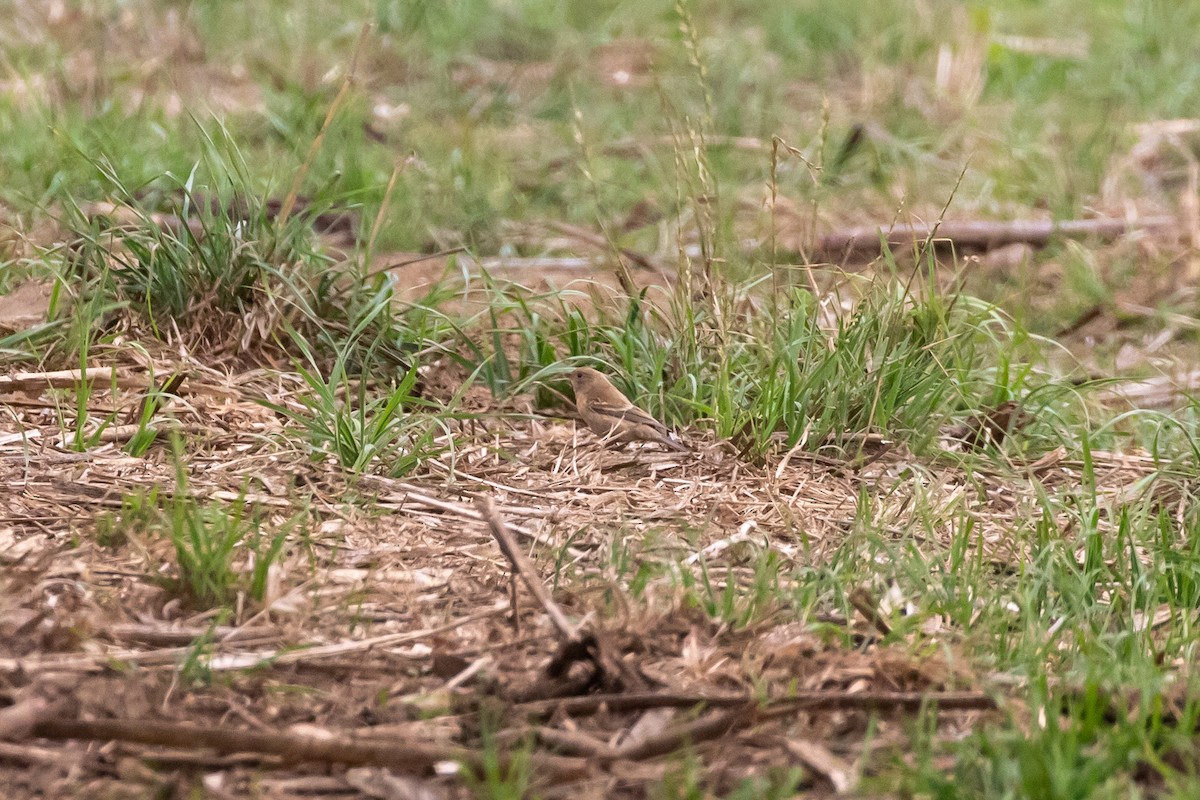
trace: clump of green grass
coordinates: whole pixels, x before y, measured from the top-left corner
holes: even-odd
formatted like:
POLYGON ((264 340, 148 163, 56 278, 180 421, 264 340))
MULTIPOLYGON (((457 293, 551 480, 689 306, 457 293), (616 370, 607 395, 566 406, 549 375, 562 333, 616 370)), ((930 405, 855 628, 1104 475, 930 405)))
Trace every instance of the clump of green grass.
MULTIPOLYGON (((120 409, 110 410, 99 420, 92 410, 91 400, 96 391, 95 381, 82 377, 75 382, 71 392, 73 407, 69 422, 61 406, 57 409, 60 427, 69 432, 69 443, 76 451, 83 452, 103 442, 104 432, 117 422, 121 413, 120 409)), ((148 386, 132 422, 135 427, 124 448, 127 453, 136 457, 143 456, 158 438, 164 427, 156 422, 165 400, 182 383, 183 377, 177 374, 163 382, 156 381, 152 369, 148 386)), ((84 336, 79 355, 80 376, 84 376, 88 366, 88 337, 84 336)), ((117 396, 116 371, 112 371, 110 391, 111 396, 117 396)), ((87 326, 86 313, 80 326, 87 326)))
MULTIPOLYGON (((292 328, 309 337, 322 358, 331 358, 366 315, 370 318, 369 336, 358 336, 378 363, 405 364, 405 350, 414 349, 424 333, 409 326, 399 310, 379 301, 380 292, 392 297, 392 283, 386 275, 370 275, 364 259, 337 260, 323 250, 313 227, 330 212, 354 213, 353 203, 324 189, 286 215, 293 194, 281 201, 271 199, 250 174, 242 152, 223 128, 215 135, 203 130, 206 153, 184 178, 169 173, 146 185, 130 185, 117 167, 105 157, 86 157, 114 203, 112 212, 97 211, 94 206, 69 201, 63 222, 72 233, 69 242, 42 255, 41 264, 55 269, 64 296, 52 308, 56 320, 75 320, 28 355, 43 360, 74 360, 92 345, 112 338, 115 333, 132 328, 141 336, 217 356, 271 363, 288 350, 291 340, 283 331, 292 328)), ((416 314, 419 326, 429 324, 431 316, 416 314)))
POLYGON ((288 297, 286 290, 302 285, 330 262, 311 249, 296 248, 306 235, 302 218, 289 221, 281 231, 267 216, 262 203, 245 215, 234 214, 235 199, 214 208, 207 203, 197 204, 186 190, 174 212, 179 224, 173 229, 158 219, 112 177, 135 221, 126 224, 101 215, 87 220, 77 214, 74 240, 66 257, 66 280, 88 293, 120 304, 137 323, 142 323, 155 338, 167 341, 184 336, 191 342, 241 351, 271 335, 281 319, 294 314, 298 302, 318 312, 332 299, 318 295, 288 297))
POLYGON ((177 495, 168 506, 164 519, 166 531, 175 551, 175 574, 164 581, 166 588, 198 609, 230 607, 242 593, 255 602, 263 601, 269 571, 282 551, 285 541, 285 533, 265 534, 261 517, 240 498, 229 505, 222 503, 200 503, 186 495, 177 495))
POLYGON ((702 559, 695 568, 684 564, 678 565, 675 574, 682 592, 684 606, 699 608, 705 615, 726 625, 735 630, 743 629, 767 618, 784 606, 785 593, 780 590, 779 581, 783 566, 780 556, 771 550, 758 555, 746 569, 747 577, 743 580, 740 570, 729 568, 722 570, 720 576, 702 559))
POLYGON ((1152 796, 1178 798, 1193 797, 1197 787, 1193 732, 1200 706, 1194 698, 1173 709, 1149 692, 1131 702, 1090 683, 1076 690, 1037 690, 1044 698, 1034 702, 1036 719, 1023 728, 988 725, 947 748, 957 759, 951 775, 932 765, 928 755, 938 749, 930 743, 918 748, 926 754, 904 783, 912 793, 951 798, 1006 798, 1015 796, 1056 800, 1142 796, 1142 790, 1154 787, 1152 796))
POLYGON ((296 334, 293 338, 308 362, 297 369, 305 389, 295 396, 301 409, 263 401, 265 405, 297 425, 300 445, 314 458, 332 457, 342 467, 357 473, 379 470, 394 478, 408 474, 442 450, 435 441, 451 412, 419 397, 416 391, 419 370, 413 365, 401 372, 398 380, 382 389, 369 385, 368 370, 362 370, 362 377, 354 378, 348 370, 347 349, 337 358, 328 374, 323 371, 308 343, 296 334))
POLYGON ((870 284, 851 312, 831 312, 808 289, 792 288, 773 304, 765 303, 755 281, 734 287, 719 279, 710 285, 725 295, 706 302, 663 309, 641 296, 626 297, 617 309, 595 308, 585 315, 558 298, 545 302, 518 289, 498 290, 481 333, 467 336, 463 359, 495 393, 507 393, 550 381, 576 363, 593 363, 610 374, 631 399, 673 423, 706 426, 718 437, 732 440, 747 453, 757 456, 776 446, 840 444, 849 433, 874 432, 902 440, 918 451, 928 448, 945 425, 957 415, 991 401, 1022 397, 1037 385, 1038 374, 1020 362, 1022 340, 999 309, 964 296, 907 292, 887 281, 870 284))
POLYGON ((518 800, 529 796, 531 785, 537 776, 531 771, 530 758, 533 743, 529 738, 506 750, 496 735, 497 720, 486 710, 480 720, 480 762, 477 770, 465 765, 461 772, 465 786, 472 796, 484 800, 518 800))
POLYGON ((170 542, 174 558, 169 571, 157 579, 166 590, 194 609, 231 609, 242 597, 260 603, 265 596, 269 571, 282 554, 287 533, 295 519, 273 533, 267 532, 263 515, 241 496, 231 503, 198 500, 190 491, 180 443, 174 443, 176 466, 176 484, 172 497, 162 498, 157 491, 131 494, 124 498, 119 512, 99 518, 96 532, 97 542, 106 547, 121 547, 132 537, 162 537, 170 542))
POLYGON ((149 492, 136 492, 125 495, 122 499, 120 509, 114 512, 105 512, 97 517, 94 535, 97 544, 103 548, 119 549, 129 542, 132 537, 144 535, 151 531, 160 521, 158 491, 154 489, 149 492))

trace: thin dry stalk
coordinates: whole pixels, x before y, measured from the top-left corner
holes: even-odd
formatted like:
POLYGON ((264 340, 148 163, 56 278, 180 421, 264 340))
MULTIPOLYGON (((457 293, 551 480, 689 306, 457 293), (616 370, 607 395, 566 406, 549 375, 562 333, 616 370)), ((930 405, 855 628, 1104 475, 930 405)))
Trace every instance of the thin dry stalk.
POLYGON ((513 568, 546 612, 559 635, 564 643, 579 642, 580 636, 578 628, 570 622, 557 604, 545 589, 534 565, 519 547, 507 525, 499 516, 490 498, 481 495, 476 501, 476 505, 504 554, 511 563, 513 568))
POLYGON ((386 187, 381 205, 373 223, 363 255, 364 261, 369 262, 371 256, 374 252, 375 244, 388 213, 394 189, 399 176, 408 163, 404 161, 394 167, 386 187))
POLYGON ((288 194, 285 198, 277 218, 277 223, 281 229, 292 213, 306 177, 334 119, 347 98, 357 72, 358 61, 371 28, 370 23, 364 23, 359 38, 352 56, 350 66, 328 111, 321 127, 311 145, 306 157, 297 170, 288 194))

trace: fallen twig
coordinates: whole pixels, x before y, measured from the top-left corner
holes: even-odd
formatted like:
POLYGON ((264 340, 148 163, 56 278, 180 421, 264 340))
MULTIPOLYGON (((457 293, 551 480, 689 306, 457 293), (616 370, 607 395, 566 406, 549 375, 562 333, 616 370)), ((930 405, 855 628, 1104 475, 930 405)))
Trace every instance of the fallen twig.
POLYGON ((158 647, 181 646, 189 645, 202 636, 211 636, 215 640, 226 644, 252 639, 259 640, 280 638, 280 631, 270 626, 218 626, 210 628, 197 626, 182 628, 165 625, 131 624, 117 624, 106 627, 101 633, 103 637, 114 642, 124 643, 129 642, 158 647))
POLYGON ((979 691, 942 692, 884 692, 806 691, 771 702, 761 712, 761 718, 770 718, 800 711, 829 710, 834 709, 913 713, 925 707, 935 707, 941 711, 994 710, 999 706, 991 695, 979 691))
MULTIPOLYGON (((321 731, 322 735, 252 731, 220 726, 210 726, 131 719, 84 720, 58 718, 41 721, 33 727, 32 736, 55 740, 74 739, 127 742, 184 749, 209 749, 222 753, 258 752, 282 756, 288 763, 309 762, 383 766, 410 774, 429 774, 438 763, 461 763, 477 773, 483 769, 485 759, 478 753, 461 747, 432 745, 412 740, 385 742, 363 740, 352 733, 321 731)), ((557 781, 587 776, 589 769, 587 760, 532 753, 528 758, 535 773, 557 781)), ((501 765, 506 768, 508 757, 501 757, 501 765)))
POLYGON ((602 250, 607 250, 615 247, 619 254, 643 269, 659 272, 663 268, 650 257, 634 250, 613 244, 603 235, 578 226, 558 221, 548 223, 552 229, 592 246, 602 250))
MULTIPOLYGON (((503 607, 493 607, 433 628, 386 634, 359 640, 350 640, 315 646, 292 645, 285 648, 258 651, 226 650, 220 642, 214 643, 206 665, 208 669, 216 671, 247 669, 271 665, 297 664, 341 656, 351 653, 363 653, 430 637, 503 613, 503 607)), ((39 672, 84 672, 99 671, 115 663, 136 663, 143 667, 157 665, 175 667, 179 659, 193 650, 190 645, 149 650, 115 649, 93 654, 46 655, 29 658, 0 658, 0 674, 8 672, 34 673, 39 672)))
POLYGON ((532 731, 539 740, 560 752, 571 755, 604 760, 616 758, 617 751, 606 743, 579 731, 570 731, 544 727, 536 727, 532 731))
MULTIPOLYGON (((829 699, 815 691, 810 697, 784 699, 761 708, 755 700, 747 698, 733 708, 697 719, 613 752, 611 759, 644 760, 673 752, 685 744, 694 744, 718 738, 731 732, 767 720, 830 707, 829 699)), ((859 698, 866 701, 856 706, 865 709, 915 711, 927 705, 935 705, 940 710, 995 709, 994 699, 978 693, 860 693, 859 698)), ((836 707, 842 707, 846 700, 855 696, 848 693, 828 693, 838 695, 836 707)))
POLYGON ((1061 221, 1040 220, 944 222, 936 227, 916 224, 874 225, 856 227, 830 232, 819 237, 808 255, 812 259, 836 261, 851 256, 878 255, 881 251, 881 242, 886 241, 889 247, 905 247, 923 243, 933 234, 935 243, 948 242, 961 249, 987 250, 1014 243, 1023 243, 1039 247, 1044 246, 1056 237, 1075 238, 1091 237, 1113 239, 1131 232, 1169 226, 1176 221, 1170 217, 1160 216, 1136 220, 1110 219, 1065 220, 1061 221))
POLYGON ((18 745, 0 741, 0 762, 8 761, 24 765, 42 765, 63 764, 72 760, 59 750, 25 745, 18 745))
POLYGON ((21 690, 15 703, 0 710, 0 741, 7 740, 15 741, 23 739, 42 722, 63 713, 75 702, 66 693, 66 686, 52 681, 38 682, 21 690))
POLYGON ((156 390, 152 387, 143 399, 139 408, 128 415, 126 423, 136 428, 139 421, 149 421, 166 405, 170 404, 170 396, 177 394, 188 376, 187 372, 182 370, 172 375, 156 390))
POLYGON ((547 675, 557 681, 565 681, 564 686, 578 686, 569 677, 571 664, 590 661, 596 672, 588 684, 610 689, 643 689, 646 684, 640 674, 614 655, 606 637, 601 631, 584 629, 571 623, 543 586, 535 566, 518 546, 507 525, 500 517, 489 496, 477 496, 476 504, 502 551, 548 615, 560 639, 560 647, 547 668, 547 675))
MULTIPOLYGON (((769 703, 765 709, 810 710, 848 709, 915 712, 926 704, 935 705, 942 710, 993 710, 998 706, 991 696, 981 692, 858 692, 812 690, 799 692, 769 703)), ((717 695, 647 692, 643 693, 618 693, 535 701, 519 705, 518 710, 531 715, 546 716, 559 712, 572 716, 596 713, 603 708, 613 712, 621 712, 663 707, 688 708, 699 706, 726 707, 744 704, 752 700, 752 696, 739 694, 717 695)))
POLYGON ((525 584, 546 612, 563 642, 575 642, 580 640, 579 628, 571 623, 543 586, 535 567, 517 544, 506 523, 499 516, 490 498, 483 496, 478 496, 476 505, 501 549, 525 584))
POLYGON ((1164 408, 1180 404, 1200 391, 1200 369, 1177 375, 1166 375, 1131 381, 1119 381, 1098 395, 1102 402, 1126 402, 1135 407, 1142 408, 1164 408))
POLYGON ((0 392, 15 391, 41 391, 47 389, 71 389, 81 382, 102 381, 115 382, 119 388, 138 388, 143 380, 124 368, 108 367, 90 367, 83 370, 76 369, 44 372, 19 372, 0 377, 0 392))
POLYGON ((596 694, 584 696, 537 700, 519 704, 518 710, 534 716, 549 716, 558 711, 571 717, 597 713, 603 708, 615 713, 656 708, 689 708, 701 705, 719 707, 743 704, 750 699, 748 695, 739 694, 719 695, 655 692, 596 694))
POLYGON ((457 247, 428 254, 422 254, 376 267, 365 273, 363 280, 369 280, 383 273, 413 265, 466 252, 467 247, 457 247))
MULTIPOLYGON (((168 430, 191 435, 200 435, 212 432, 211 427, 197 423, 180 423, 171 419, 163 419, 158 422, 156 426, 133 424, 111 425, 106 427, 97 434, 87 437, 90 444, 105 444, 121 442, 126 442, 144 430, 149 430, 157 434, 168 430)), ((71 446, 73 434, 67 433, 54 442, 55 446, 65 449, 71 446)))
POLYGON ((615 760, 642 760, 672 753, 685 744, 695 744, 724 736, 734 730, 748 726, 756 720, 756 706, 750 701, 732 709, 697 719, 669 729, 660 734, 618 749, 611 757, 615 760))
POLYGON ((859 586, 850 592, 848 599, 852 606, 882 635, 887 637, 891 632, 891 628, 881 614, 879 610, 879 603, 868 590, 859 586))
MULTIPOLYGON (((672 135, 663 135, 644 139, 627 138, 604 145, 600 149, 605 155, 620 157, 635 156, 656 147, 677 148, 679 143, 678 138, 672 135)), ((729 136, 706 134, 704 142, 707 147, 729 148, 754 153, 770 153, 771 143, 755 137, 737 136, 729 136)), ((551 170, 560 169, 575 162, 576 155, 555 158, 548 161, 546 167, 551 170)))
POLYGON ((785 748, 808 768, 821 775, 830 782, 837 794, 846 794, 854 790, 857 780, 853 766, 838 758, 822 742, 805 739, 787 739, 784 743, 785 748))

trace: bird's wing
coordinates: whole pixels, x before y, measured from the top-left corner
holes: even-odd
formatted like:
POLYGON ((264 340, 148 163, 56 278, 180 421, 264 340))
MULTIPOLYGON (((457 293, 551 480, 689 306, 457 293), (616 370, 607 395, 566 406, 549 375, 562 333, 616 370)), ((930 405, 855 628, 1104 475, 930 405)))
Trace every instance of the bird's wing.
POLYGON ((635 406, 617 407, 602 403, 592 402, 591 407, 592 411, 603 417, 612 419, 614 423, 625 422, 635 425, 644 425, 665 434, 668 430, 663 424, 641 409, 635 406))

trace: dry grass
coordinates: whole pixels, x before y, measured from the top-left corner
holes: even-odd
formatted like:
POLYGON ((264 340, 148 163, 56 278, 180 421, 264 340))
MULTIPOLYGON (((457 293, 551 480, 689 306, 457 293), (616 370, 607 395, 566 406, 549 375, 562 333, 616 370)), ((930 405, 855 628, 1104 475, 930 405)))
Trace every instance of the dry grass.
MULTIPOLYGON (((920 462, 887 447, 860 463, 795 452, 752 465, 711 442, 695 458, 646 450, 608 451, 570 420, 484 413, 452 434, 453 448, 406 481, 354 476, 279 448, 281 420, 256 401, 292 392, 287 376, 224 376, 190 364, 157 363, 157 375, 185 368, 190 376, 171 415, 187 435, 187 487, 195 497, 228 503, 242 496, 276 523, 300 513, 259 603, 243 594, 229 611, 189 610, 160 580, 174 569, 170 544, 161 532, 137 528, 128 517, 99 537, 97 521, 140 490, 168 498, 177 486, 169 449, 160 444, 142 458, 129 458, 115 441, 78 454, 59 445, 61 400, 30 378, 5 399, 24 435, 3 437, 0 456, 6 510, 0 529, 5 578, 0 678, 17 706, 32 688, 67 684, 71 718, 182 722, 210 731, 274 732, 280 741, 237 752, 186 747, 165 734, 103 747, 81 742, 4 745, 11 796, 186 790, 200 780, 219 796, 354 795, 367 775, 407 774, 433 796, 454 795, 459 781, 429 776, 430 763, 399 758, 407 741, 450 757, 493 746, 527 759, 541 795, 637 796, 683 767, 672 753, 688 741, 704 784, 719 793, 789 764, 803 766, 801 785, 850 788, 867 766, 905 751, 913 713, 942 697, 935 736, 952 740, 993 715, 995 686, 958 652, 961 632, 935 623, 883 641, 876 627, 888 628, 887 584, 844 586, 885 615, 825 616, 832 637, 786 611, 796 567, 822 565, 854 535, 857 497, 865 490, 876 498, 875 523, 910 540, 915 527, 927 531, 915 544, 931 559, 943 558, 964 515, 977 523, 983 558, 1003 571, 1029 559, 1011 533, 1038 508, 1033 484, 1050 493, 1079 484, 1082 466, 1057 453, 997 473, 966 476, 960 468, 920 462), (489 496, 519 535, 568 615, 596 626, 636 682, 607 702, 572 703, 591 675, 583 664, 552 680, 546 669, 563 658, 545 614, 515 580, 471 498, 489 496), (784 567, 761 605, 736 621, 704 613, 679 581, 678 572, 703 565, 716 593, 735 583, 739 604, 754 596, 755 564, 768 554, 784 567), (330 758, 367 766, 331 773, 304 746, 305 737, 379 748, 330 758)), ((1096 484, 1102 494, 1140 494, 1157 465, 1151 459, 1093 453, 1096 484)), ((123 389, 103 400, 116 409, 136 407, 139 395, 123 389)), ((132 364, 121 383, 134 384, 147 373, 132 364)), ((33 727, 53 737, 53 722, 33 727)))
POLYGON ((227 4, 37 0, 0 20, 0 349, 0 694, 0 782, 9 797, 418 798, 468 797, 1114 796, 1195 796, 1197 694, 1190 684, 1200 591, 1196 458, 1197 121, 1165 118, 1190 105, 1188 11, 1079 11, 1077 39, 1028 38, 1065 4, 998 4, 994 15, 886 2, 869 19, 820 3, 680 4, 667 16, 651 6, 589 7, 467 2, 406 17, 391 2, 227 4), (603 447, 555 392, 561 366, 594 358, 679 422, 696 455, 603 447), (420 376, 385 434, 350 459, 321 449, 298 419, 388 399, 412 359, 420 376), (844 404, 866 419, 811 435, 774 416, 756 442, 730 410, 791 369, 783 409, 844 404), (258 258, 237 305, 223 282, 179 277, 236 253, 258 258), (134 279, 122 295, 106 283, 115 269, 132 275, 166 251, 178 259, 146 273, 184 306, 173 318, 134 279), (783 285, 805 286, 791 313, 811 314, 813 339, 772 339, 783 285), (1158 52, 1167 89, 1114 68, 1113 55, 1137 63, 1158 52), (726 360, 785 345, 799 353, 784 365, 765 359, 726 360), (505 553, 495 531, 511 529, 533 566, 505 553), (986 310, 976 329, 951 327, 964 306, 986 310), (945 339, 985 340, 962 364, 945 339), (1044 231, 1052 219, 1087 230, 1078 240, 1044 231), (878 335, 838 337, 878 312, 878 335), (928 391, 929 420, 904 415, 928 391), (389 478, 396 456, 411 457, 411 471, 389 478), (213 213, 183 218, 183 197, 213 213), (90 266, 72 260, 99 241, 90 266))

